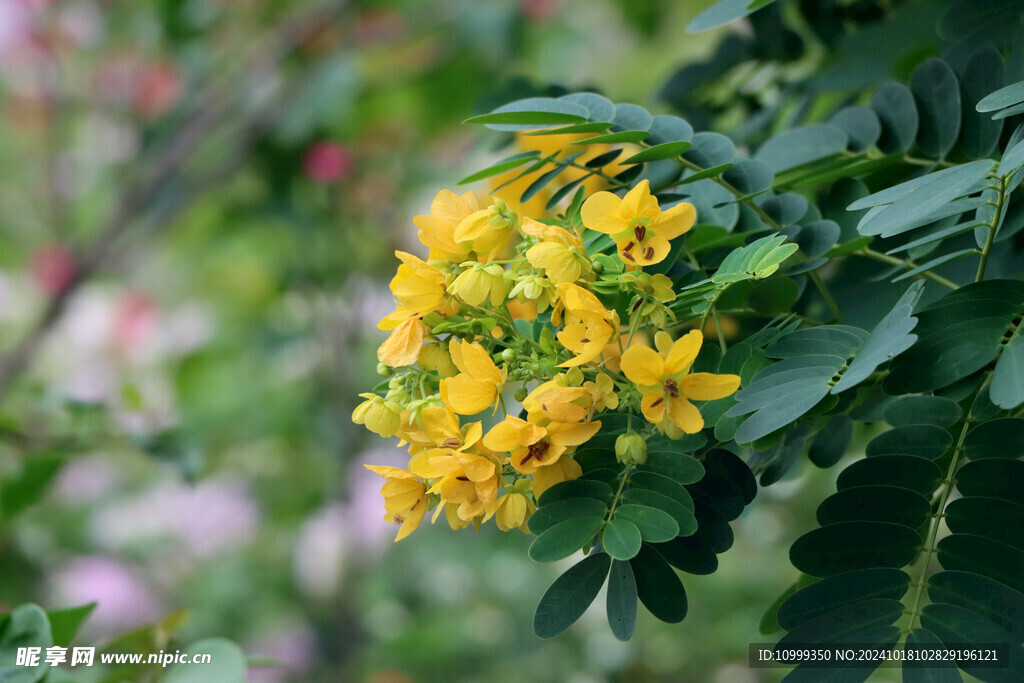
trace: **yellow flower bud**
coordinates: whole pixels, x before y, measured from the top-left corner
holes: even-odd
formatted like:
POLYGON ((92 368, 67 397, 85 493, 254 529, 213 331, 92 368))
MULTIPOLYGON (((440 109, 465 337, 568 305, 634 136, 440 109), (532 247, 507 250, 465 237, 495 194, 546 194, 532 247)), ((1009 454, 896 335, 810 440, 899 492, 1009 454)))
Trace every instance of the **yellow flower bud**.
POLYGON ((641 465, 647 463, 647 445, 643 437, 635 432, 627 432, 622 434, 616 439, 615 448, 616 459, 622 464, 631 466, 636 465, 641 465))
POLYGON ((455 365, 448 350, 444 345, 437 343, 428 343, 422 347, 418 363, 422 369, 436 371, 441 378, 453 377, 459 372, 455 365))
POLYGON ((353 410, 352 421, 357 424, 362 424, 375 433, 385 438, 395 435, 401 424, 401 407, 393 401, 387 400, 377 394, 360 394, 367 399, 353 410))
POLYGON ((489 300, 492 306, 498 306, 503 302, 507 294, 507 290, 501 266, 496 264, 473 264, 458 276, 449 288, 449 292, 454 294, 463 301, 473 306, 478 306, 489 300))

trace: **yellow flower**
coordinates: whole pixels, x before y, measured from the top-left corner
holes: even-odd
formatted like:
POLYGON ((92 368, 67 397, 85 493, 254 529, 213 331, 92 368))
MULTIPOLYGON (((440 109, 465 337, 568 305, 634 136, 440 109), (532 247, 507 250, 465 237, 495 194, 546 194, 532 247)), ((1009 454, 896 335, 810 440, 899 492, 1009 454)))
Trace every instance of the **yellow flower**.
POLYGON ((420 352, 419 360, 419 364, 422 369, 436 371, 441 378, 451 377, 457 374, 458 370, 455 366, 452 360, 448 349, 439 342, 431 342, 423 346, 420 352))
POLYGON ((548 420, 559 422, 577 422, 583 419, 588 412, 590 405, 590 393, 582 387, 559 386, 555 380, 549 380, 532 391, 523 402, 523 406, 530 415, 542 416, 548 420))
POLYGON ((689 400, 716 400, 727 396, 739 389, 740 377, 730 374, 688 373, 700 350, 703 335, 694 329, 670 345, 670 339, 664 331, 657 334, 656 342, 662 354, 644 346, 632 346, 621 356, 621 371, 643 391, 641 409, 647 420, 663 429, 667 420, 686 433, 696 433, 704 427, 704 421, 698 409, 689 400))
POLYGON ((415 364, 420 355, 427 329, 425 324, 419 318, 411 318, 398 325, 379 348, 377 354, 378 360, 391 367, 409 366, 415 364))
POLYGON ((503 531, 509 531, 517 527, 524 533, 529 533, 527 526, 528 519, 537 508, 528 497, 522 493, 512 492, 498 498, 495 505, 484 519, 485 523, 491 516, 495 517, 497 526, 503 531))
POLYGON ((498 307, 505 299, 507 292, 503 268, 498 264, 483 264, 472 262, 467 262, 460 265, 466 268, 454 281, 449 287, 448 291, 455 294, 464 302, 473 306, 479 306, 485 301, 489 301, 492 307, 498 307))
POLYGON ((445 301, 446 291, 446 279, 445 274, 413 255, 397 250, 396 255, 402 262, 390 284, 390 289, 403 308, 411 314, 424 315, 442 307, 445 301))
POLYGON ((363 465, 364 467, 387 479, 380 492, 385 498, 386 521, 401 525, 395 542, 401 540, 410 534, 417 528, 424 518, 428 502, 424 485, 412 472, 394 467, 363 465))
POLYGON ((491 260, 504 249, 515 228, 519 218, 508 207, 503 200, 495 198, 494 204, 487 208, 478 210, 462 220, 454 233, 455 240, 461 243, 470 242, 474 251, 484 260, 491 260))
POLYGON ((537 468, 533 476, 533 491, 535 498, 539 498, 544 492, 552 486, 563 481, 576 479, 582 476, 582 468, 575 460, 569 457, 559 459, 554 463, 537 468))
POLYGON ((357 406, 352 415, 353 423, 362 424, 375 433, 384 438, 388 438, 398 433, 401 423, 401 408, 393 401, 389 401, 376 394, 370 393, 364 393, 359 395, 367 400, 357 406))
POLYGON ((590 394, 592 409, 595 412, 600 412, 606 410, 613 410, 618 407, 619 401, 617 394, 615 392, 615 385, 611 377, 603 373, 599 373, 594 381, 589 381, 584 383, 583 388, 590 394))
POLYGON ((491 450, 510 453, 510 462, 515 469, 523 474, 533 474, 540 467, 550 465, 558 461, 560 457, 569 447, 579 445, 589 440, 600 428, 601 422, 583 423, 571 423, 553 422, 544 427, 509 415, 503 422, 499 423, 488 432, 483 441, 484 445, 491 450))
POLYGON ((536 319, 538 312, 538 306, 532 301, 521 302, 516 300, 507 301, 507 307, 513 319, 521 319, 530 322, 536 319))
POLYGON ((536 313, 545 311, 556 297, 555 284, 550 278, 534 273, 512 273, 509 277, 515 277, 516 283, 509 293, 509 299, 517 299, 520 303, 533 305, 533 317, 536 317, 536 313))
POLYGON ((586 364, 596 359, 602 352, 618 326, 613 313, 605 309, 594 294, 572 283, 564 283, 558 286, 559 299, 565 310, 565 326, 557 335, 558 340, 568 349, 576 355, 571 359, 560 364, 560 367, 571 367, 586 364))
POLYGON ((485 349, 478 344, 451 339, 449 347, 452 359, 459 372, 456 376, 444 379, 440 382, 440 392, 443 402, 454 412, 463 415, 473 415, 481 412, 495 403, 504 385, 506 374, 504 370, 499 370, 485 349))
POLYGON ((401 413, 401 425, 396 435, 404 441, 410 443, 410 453, 416 453, 426 448, 430 448, 440 445, 447 439, 460 437, 460 428, 458 419, 455 414, 443 406, 433 405, 428 405, 420 408, 416 411, 406 410, 401 413))
POLYGON ((644 180, 621 198, 607 191, 598 192, 590 196, 581 207, 581 219, 587 228, 610 235, 616 240, 618 252, 624 263, 641 266, 651 265, 660 262, 670 253, 669 241, 685 233, 693 226, 696 216, 694 207, 687 203, 680 203, 662 212, 657 200, 650 192, 648 180, 644 180))
POLYGON ((430 249, 430 258, 448 259, 454 261, 461 261, 470 252, 470 243, 461 244, 455 240, 455 231, 459 224, 467 217, 480 209, 476 195, 471 191, 459 196, 443 188, 435 197, 431 205, 430 215, 418 215, 413 218, 413 223, 418 229, 418 239, 430 249))
POLYGON ((542 240, 528 249, 525 255, 530 264, 537 268, 543 269, 547 277, 556 285, 566 282, 576 282, 584 272, 592 272, 583 244, 579 237, 560 227, 543 224, 531 219, 525 219, 522 226, 523 232, 542 240))

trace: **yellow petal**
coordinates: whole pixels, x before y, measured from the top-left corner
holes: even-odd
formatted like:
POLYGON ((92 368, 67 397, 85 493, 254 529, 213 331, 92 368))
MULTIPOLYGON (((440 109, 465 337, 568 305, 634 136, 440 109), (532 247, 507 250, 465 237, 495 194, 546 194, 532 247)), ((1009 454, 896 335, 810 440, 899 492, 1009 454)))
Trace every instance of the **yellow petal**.
POLYGON ((581 218, 585 227, 600 232, 608 234, 616 234, 629 228, 629 222, 622 217, 621 210, 623 200, 608 191, 601 191, 590 196, 581 207, 581 218))
POLYGON ((648 180, 644 179, 633 188, 623 197, 621 212, 625 218, 641 217, 656 217, 660 211, 657 199, 651 195, 648 180))
POLYGON ((679 388, 683 395, 692 400, 716 400, 731 395, 739 388, 740 380, 739 376, 732 374, 692 373, 679 380, 679 388))
POLYGON ((484 437, 483 442, 484 446, 491 450, 501 452, 510 452, 516 449, 539 441, 546 434, 545 429, 514 416, 508 416, 505 420, 492 427, 484 437))
POLYGON ((621 370, 626 377, 639 386, 652 386, 661 382, 665 368, 664 362, 659 354, 649 347, 636 345, 628 348, 622 355, 620 362, 621 370))
POLYGON ((501 373, 485 349, 477 343, 464 343, 462 347, 460 370, 469 375, 475 380, 496 385, 502 381, 501 373))
POLYGON ((644 416, 647 420, 653 424, 657 424, 663 420, 666 408, 663 394, 659 391, 652 391, 643 393, 641 409, 644 416))
POLYGON ((367 469, 383 477, 401 479, 412 479, 416 476, 411 472, 407 470, 399 468, 387 466, 382 466, 366 465, 362 465, 367 469))
POLYGON ((454 377, 444 379, 441 383, 446 403, 451 410, 461 415, 474 415, 487 409, 495 400, 497 394, 494 384, 480 382, 465 374, 461 374, 454 377))
POLYGON ((527 501, 524 495, 518 494, 510 494, 502 497, 503 503, 498 510, 496 517, 496 522, 499 528, 503 531, 507 531, 521 526, 527 514, 527 501))
POLYGON ((477 482, 483 482, 495 475, 495 464, 485 457, 473 454, 465 453, 459 453, 454 458, 461 463, 463 471, 470 481, 477 482))
POLYGON ((454 239, 458 242, 472 241, 486 234, 490 227, 488 220, 491 213, 491 209, 481 209, 466 217, 461 221, 456 228, 454 235, 454 239))
POLYGON ((453 230, 466 216, 474 212, 476 208, 467 201, 466 195, 459 196, 446 189, 442 189, 437 194, 432 202, 430 209, 431 215, 449 224, 453 230))
POLYGON ((683 397, 669 398, 669 406, 668 415, 670 420, 686 433, 691 434, 698 432, 704 427, 704 421, 698 409, 689 401, 683 397))
POLYGON ((583 444, 593 437, 599 430, 601 426, 601 421, 586 423, 564 423, 554 422, 547 426, 547 431, 553 446, 574 446, 583 444))
POLYGON ((574 282, 579 279, 581 272, 581 265, 578 259, 564 245, 552 242, 541 242, 530 248, 526 254, 527 259, 535 268, 543 268, 548 278, 557 285, 566 282, 574 282))
POLYGON ((687 232, 695 223, 696 211, 693 205, 684 202, 677 204, 663 212, 652 221, 652 227, 659 236, 669 240, 673 239, 687 232))
POLYGON ((672 348, 673 342, 671 335, 664 331, 658 331, 655 336, 655 347, 660 354, 664 357, 667 357, 672 348))
POLYGON ((418 319, 410 319, 401 323, 391 334, 379 348, 377 354, 378 360, 391 367, 409 366, 416 363, 423 345, 425 335, 427 331, 426 326, 418 319))
POLYGON ((570 457, 565 457, 549 465, 537 468, 533 475, 533 490, 535 497, 539 498, 548 488, 563 481, 578 479, 582 474, 582 467, 570 457))
POLYGON ((665 373, 671 376, 678 373, 687 371, 696 358, 702 345, 703 337, 699 330, 691 330, 673 344, 665 361, 665 373))
POLYGON ((475 422, 470 424, 466 430, 465 435, 463 438, 463 448, 467 448, 472 446, 480 440, 482 436, 482 426, 481 422, 475 422))
POLYGON ((427 501, 425 497, 411 510, 409 515, 403 520, 395 540, 397 542, 403 539, 412 533, 417 528, 424 518, 427 506, 427 501))

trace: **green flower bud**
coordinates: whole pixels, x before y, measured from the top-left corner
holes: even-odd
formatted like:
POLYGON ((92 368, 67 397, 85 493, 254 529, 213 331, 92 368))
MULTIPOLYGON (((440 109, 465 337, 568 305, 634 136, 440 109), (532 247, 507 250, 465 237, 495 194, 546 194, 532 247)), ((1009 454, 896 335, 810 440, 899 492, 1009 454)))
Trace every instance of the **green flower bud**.
POLYGON ((615 448, 616 459, 623 465, 641 465, 647 463, 647 445, 645 440, 640 434, 631 431, 622 434, 616 439, 615 448))
POLYGON ((389 366, 382 362, 377 364, 377 374, 382 377, 389 377, 393 374, 394 370, 389 366))
POLYGON ((528 395, 527 387, 521 387, 516 389, 514 393, 514 399, 520 403, 525 400, 528 395))
POLYGON ((517 357, 515 350, 508 348, 502 351, 501 356, 502 360, 509 363, 513 362, 517 357))

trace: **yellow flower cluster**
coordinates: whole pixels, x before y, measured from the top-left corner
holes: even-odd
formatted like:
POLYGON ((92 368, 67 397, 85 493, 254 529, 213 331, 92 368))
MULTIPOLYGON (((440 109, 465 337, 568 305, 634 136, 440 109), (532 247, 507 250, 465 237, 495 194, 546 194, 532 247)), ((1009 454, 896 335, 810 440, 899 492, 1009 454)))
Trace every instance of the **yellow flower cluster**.
POLYGON ((524 530, 538 497, 554 484, 581 476, 582 470, 572 453, 601 430, 600 414, 615 411, 636 415, 636 421, 673 438, 704 428, 699 408, 691 402, 724 398, 739 388, 738 376, 689 372, 700 350, 703 335, 695 330, 674 341, 665 329, 676 323, 670 304, 676 296, 668 276, 643 272, 642 268, 663 261, 672 251, 671 241, 687 232, 695 222, 695 208, 683 202, 663 211, 644 180, 622 196, 599 190, 558 218, 521 216, 499 197, 485 202, 472 193, 438 192, 429 214, 413 218, 420 242, 427 248, 427 260, 405 252, 395 252, 401 263, 390 285, 397 307, 378 326, 391 333, 378 350, 379 373, 390 378, 379 393, 365 393, 352 419, 383 437, 398 437, 411 456, 407 468, 366 465, 384 478, 385 519, 400 525, 397 541, 414 531, 432 508, 435 522, 443 511, 451 528, 478 527, 493 517, 501 530, 524 530), (522 409, 508 401, 510 389, 522 409), (643 345, 653 335, 656 350, 643 345))

